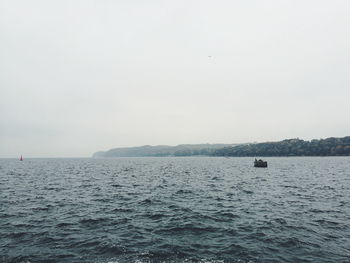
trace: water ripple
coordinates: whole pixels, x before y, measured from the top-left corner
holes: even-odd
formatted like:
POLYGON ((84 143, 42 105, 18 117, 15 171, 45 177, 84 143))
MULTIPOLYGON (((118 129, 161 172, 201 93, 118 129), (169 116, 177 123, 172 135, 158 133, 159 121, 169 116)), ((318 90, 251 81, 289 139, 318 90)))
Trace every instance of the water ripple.
POLYGON ((0 158, 0 262, 33 263, 40 262, 94 262, 98 263, 117 262, 151 263, 155 262, 218 263, 313 262, 350 262, 350 201, 350 170, 348 157, 330 158, 269 158, 269 167, 265 169, 253 169, 251 158, 130 158, 108 159, 27 159, 22 161, 0 158))

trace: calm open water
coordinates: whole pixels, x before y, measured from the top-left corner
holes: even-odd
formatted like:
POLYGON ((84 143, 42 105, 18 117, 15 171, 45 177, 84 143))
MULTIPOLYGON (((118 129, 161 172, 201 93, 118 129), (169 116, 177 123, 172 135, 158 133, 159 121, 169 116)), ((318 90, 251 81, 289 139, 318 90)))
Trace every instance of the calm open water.
POLYGON ((0 262, 94 262, 98 263, 119 262, 239 262, 243 263, 274 262, 350 262, 350 157, 300 158, 267 158, 269 165, 268 169, 252 167, 254 158, 195 158, 128 158, 106 159, 26 159, 22 162, 12 159, 0 159, 0 262))

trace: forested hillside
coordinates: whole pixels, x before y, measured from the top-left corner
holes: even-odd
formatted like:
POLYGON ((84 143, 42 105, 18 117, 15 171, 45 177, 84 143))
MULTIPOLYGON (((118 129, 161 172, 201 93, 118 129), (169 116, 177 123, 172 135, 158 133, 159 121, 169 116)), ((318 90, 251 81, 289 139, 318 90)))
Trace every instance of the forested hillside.
POLYGON ((163 145, 157 146, 153 146, 147 145, 138 147, 134 147, 116 148, 103 152, 98 152, 93 155, 93 157, 135 157, 158 156, 158 157, 165 156, 209 156, 213 154, 215 150, 230 146, 234 146, 234 144, 181 144, 183 145, 171 146, 163 145))
POLYGON ((116 148, 103 152, 98 152, 93 155, 93 157, 123 157, 172 156, 253 156, 251 157, 258 156, 350 156, 350 136, 340 138, 331 138, 307 141, 299 139, 291 139, 275 142, 236 144, 186 144, 174 146, 168 146, 164 145, 160 146, 149 146, 149 145, 137 147, 116 148))
POLYGON ((217 150, 213 152, 212 156, 350 156, 350 136, 340 138, 331 138, 316 140, 306 141, 299 139, 290 139, 277 142, 271 142, 252 144, 239 145, 234 147, 226 147, 217 150))

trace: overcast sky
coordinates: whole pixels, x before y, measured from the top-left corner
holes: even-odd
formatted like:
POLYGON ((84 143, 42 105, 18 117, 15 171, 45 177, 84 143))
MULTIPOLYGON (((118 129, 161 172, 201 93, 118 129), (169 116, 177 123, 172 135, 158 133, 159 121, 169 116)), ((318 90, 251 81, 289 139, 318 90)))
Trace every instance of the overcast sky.
POLYGON ((263 0, 250 1, 192 0, 106 0, 94 1, 0 0, 0 157, 18 157, 21 153, 26 157, 78 157, 91 156, 93 152, 123 146, 195 143, 231 143, 272 141, 297 137, 304 139, 350 136, 350 1, 332 0, 263 0))

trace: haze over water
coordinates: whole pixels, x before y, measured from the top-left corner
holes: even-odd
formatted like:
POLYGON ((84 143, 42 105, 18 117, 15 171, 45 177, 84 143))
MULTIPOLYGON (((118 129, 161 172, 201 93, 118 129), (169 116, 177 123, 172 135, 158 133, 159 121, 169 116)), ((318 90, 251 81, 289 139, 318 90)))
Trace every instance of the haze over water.
POLYGON ((350 155, 350 137, 340 138, 349 135, 350 89, 350 0, 281 1, 179 0, 124 1, 66 0, 54 1, 0 0, 0 263, 152 263, 209 262, 266 263, 283 262, 350 263, 350 157, 300 158, 267 158, 269 168, 253 169, 253 158, 172 158, 142 158, 82 159, 99 150, 99 157, 114 157, 119 148, 147 145, 182 145, 175 151, 162 151, 167 155, 193 154, 198 155, 242 156, 350 155), (225 149, 220 152, 210 150, 208 145, 199 151, 197 144, 247 144, 250 150, 225 149), (288 140, 283 144, 256 145, 251 142, 272 142, 295 138, 307 140, 335 137, 328 140, 306 142, 299 140, 288 140), (182 144, 196 144, 192 150, 182 144), (23 155, 24 161, 17 160, 23 155))
POLYGON ((216 143, 234 144, 239 143, 275 141, 291 138, 300 138, 306 140, 350 135, 349 111, 350 83, 350 0, 318 0, 296 1, 267 0, 263 1, 227 0, 177 0, 125 1, 63 0, 58 1, 36 0, 0 0, 0 158, 35 157, 88 157, 94 152, 113 148, 146 145, 166 145, 216 143))
POLYGON ((0 262, 102 262, 232 262, 258 263, 273 262, 350 262, 350 157, 267 158, 270 166, 266 169, 252 168, 252 158, 168 158, 67 159, 26 159, 22 162, 14 159, 0 159, 0 262))

